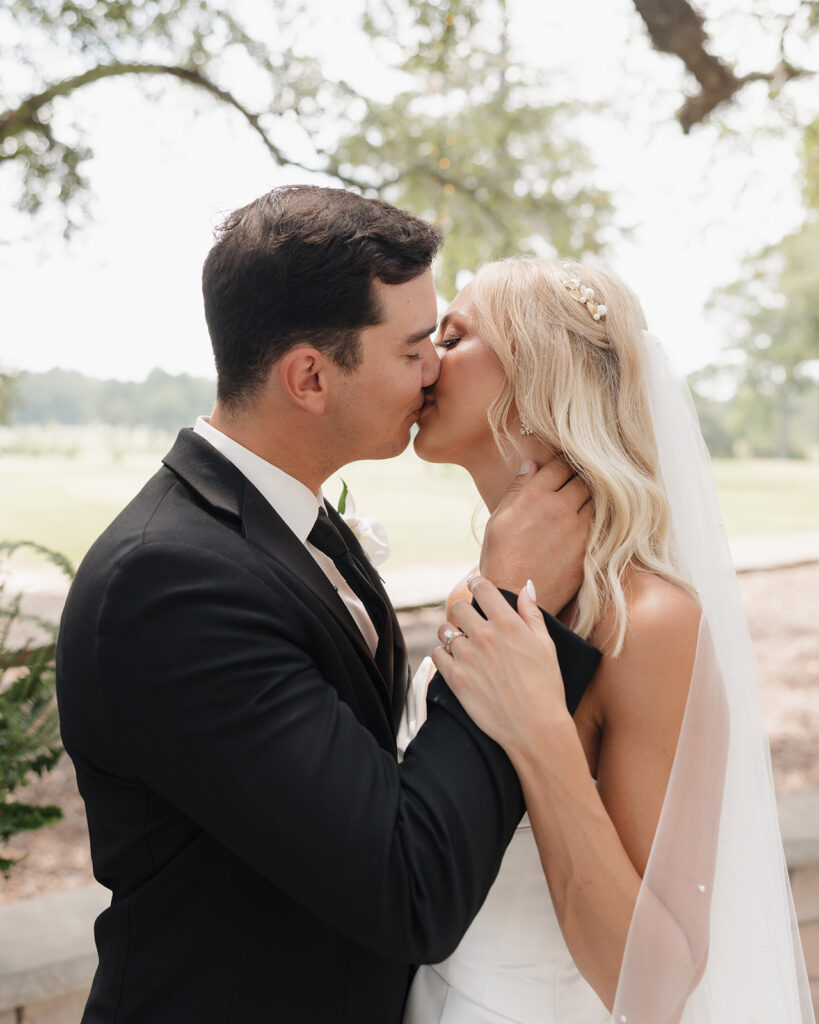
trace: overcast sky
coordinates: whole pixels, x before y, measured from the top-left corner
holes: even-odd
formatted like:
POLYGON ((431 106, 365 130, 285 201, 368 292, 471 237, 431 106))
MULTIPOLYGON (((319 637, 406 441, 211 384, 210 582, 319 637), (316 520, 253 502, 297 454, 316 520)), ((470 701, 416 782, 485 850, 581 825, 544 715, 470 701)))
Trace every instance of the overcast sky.
MULTIPOLYGON (((262 146, 234 113, 208 104, 180 86, 165 88, 156 102, 142 97, 133 82, 103 82, 77 96, 96 156, 89 168, 94 190, 94 222, 66 245, 55 232, 32 233, 32 225, 11 214, 11 176, 0 175, 1 236, 18 240, 0 246, 0 366, 37 371, 60 366, 96 376, 140 380, 156 365, 172 373, 214 374, 200 302, 199 275, 213 227, 222 214, 284 181, 308 180, 305 175, 273 167, 262 146)), ((617 96, 614 112, 584 118, 578 127, 600 168, 599 183, 613 191, 620 224, 632 228, 629 238, 617 237, 605 261, 641 295, 652 330, 665 339, 679 368, 687 372, 717 357, 723 338, 703 310, 711 289, 736 277, 741 258, 797 226, 800 217, 794 139, 752 132, 762 113, 771 114, 762 90, 744 99, 731 123, 748 126, 739 139, 722 139, 714 128, 683 135, 671 117, 680 100, 681 73, 675 61, 649 51, 630 0, 575 0, 570 6, 520 0, 512 6, 514 36, 526 61, 544 68, 568 95, 595 101, 617 96)), ((355 34, 355 6, 307 0, 315 16, 315 39, 328 73, 357 79, 362 88, 378 88, 377 65, 355 34)), ((734 26, 720 22, 717 26, 748 66, 768 66, 772 40, 756 33, 740 39, 734 26)), ((708 12, 733 11, 751 4, 714 1, 703 5, 708 12)), ((259 9, 246 0, 236 5, 240 13, 259 9)))

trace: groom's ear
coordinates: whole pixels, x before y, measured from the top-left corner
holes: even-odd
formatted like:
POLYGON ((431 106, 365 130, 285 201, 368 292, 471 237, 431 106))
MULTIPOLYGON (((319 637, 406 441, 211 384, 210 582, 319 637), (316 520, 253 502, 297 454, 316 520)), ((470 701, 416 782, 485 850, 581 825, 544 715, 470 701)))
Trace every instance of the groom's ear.
POLYGON ((312 346, 303 345, 289 349, 279 360, 276 367, 282 389, 288 400, 304 411, 318 414, 325 412, 327 401, 327 357, 312 346))

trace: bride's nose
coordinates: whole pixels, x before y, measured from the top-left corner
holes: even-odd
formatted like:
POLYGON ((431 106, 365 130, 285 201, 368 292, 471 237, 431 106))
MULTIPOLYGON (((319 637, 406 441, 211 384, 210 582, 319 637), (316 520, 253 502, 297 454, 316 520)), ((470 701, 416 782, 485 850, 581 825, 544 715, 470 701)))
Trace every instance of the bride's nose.
POLYGON ((426 388, 434 384, 437 380, 440 373, 440 360, 437 352, 430 338, 423 342, 422 357, 423 372, 422 375, 422 386, 426 388))

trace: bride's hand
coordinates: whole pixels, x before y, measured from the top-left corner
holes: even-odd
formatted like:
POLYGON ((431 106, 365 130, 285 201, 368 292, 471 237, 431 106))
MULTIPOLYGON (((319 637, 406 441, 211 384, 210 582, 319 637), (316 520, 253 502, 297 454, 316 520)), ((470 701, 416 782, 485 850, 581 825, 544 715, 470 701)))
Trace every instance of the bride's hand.
POLYGON ((459 600, 451 607, 450 622, 441 627, 438 634, 443 646, 431 652, 434 664, 474 722, 505 749, 511 758, 529 753, 540 744, 545 731, 555 725, 571 721, 565 702, 564 690, 554 645, 546 629, 541 612, 526 586, 520 591, 517 613, 489 581, 478 576, 469 585, 485 616, 485 620, 467 601, 459 600))

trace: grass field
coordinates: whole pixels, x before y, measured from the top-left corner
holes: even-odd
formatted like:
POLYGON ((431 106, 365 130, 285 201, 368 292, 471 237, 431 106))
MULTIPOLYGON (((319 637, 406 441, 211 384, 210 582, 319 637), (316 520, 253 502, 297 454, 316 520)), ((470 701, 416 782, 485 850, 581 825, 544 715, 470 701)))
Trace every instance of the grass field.
MULTIPOLYGON (((155 470, 173 438, 157 436, 141 439, 137 446, 118 435, 96 435, 96 445, 75 437, 70 444, 39 446, 40 454, 6 452, 0 455, 0 539, 31 539, 64 552, 77 562, 97 536, 155 470)), ((392 546, 391 569, 419 562, 419 551, 426 563, 462 565, 476 559, 479 546, 472 533, 473 519, 479 528, 485 517, 469 476, 460 468, 422 463, 410 450, 392 461, 355 463, 342 473, 355 498, 359 513, 375 515, 386 525, 392 546)), ((819 464, 814 462, 760 460, 754 461, 720 460, 714 465, 724 519, 730 536, 819 531, 819 464)), ((342 485, 335 477, 325 487, 325 495, 335 504, 342 485)))

